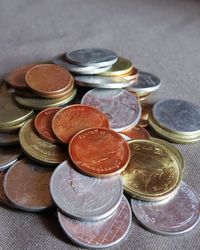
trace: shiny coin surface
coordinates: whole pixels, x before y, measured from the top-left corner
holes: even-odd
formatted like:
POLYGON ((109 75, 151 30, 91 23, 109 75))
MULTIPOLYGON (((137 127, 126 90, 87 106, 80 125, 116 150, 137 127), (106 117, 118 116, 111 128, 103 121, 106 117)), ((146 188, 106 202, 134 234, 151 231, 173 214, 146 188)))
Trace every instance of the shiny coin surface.
POLYGON ((102 248, 112 246, 120 241, 124 238, 128 231, 130 227, 132 219, 132 213, 128 202, 124 195, 118 207, 114 213, 110 217, 95 222, 81 221, 75 220, 67 217, 58 211, 58 218, 62 228, 67 236, 74 242, 79 245, 83 247, 94 248, 102 248))
POLYGON ((1 204, 5 205, 9 207, 13 207, 12 203, 10 202, 6 196, 4 189, 3 182, 4 184, 4 180, 6 173, 7 172, 0 172, 0 204, 1 204))
POLYGON ((160 79, 156 76, 150 73, 144 72, 139 72, 138 80, 129 87, 128 88, 127 90, 131 91, 140 92, 151 92, 155 91, 159 89, 161 84, 160 81, 160 79))
POLYGON ((150 135, 146 129, 141 127, 133 127, 135 128, 131 128, 131 129, 126 131, 122 131, 121 133, 129 137, 129 140, 136 139, 150 139, 150 135))
POLYGON ((153 107, 152 112, 153 117, 159 125, 161 127, 171 132, 173 132, 179 135, 192 135, 196 134, 200 135, 200 106, 197 105, 184 100, 176 99, 165 99, 167 100, 160 101, 156 103, 153 107))
POLYGON ((116 54, 112 51, 106 49, 98 48, 93 48, 89 49, 85 48, 86 49, 81 49, 73 51, 66 53, 66 57, 67 61, 71 62, 71 63, 85 66, 89 66, 90 65, 100 67, 110 66, 116 62, 118 58, 116 54))
POLYGON ((15 133, 11 134, 0 133, 0 146, 15 145, 19 143, 19 138, 18 134, 15 133))
POLYGON ((81 130, 88 128, 95 127, 103 127, 108 128, 109 126, 108 121, 106 117, 102 112, 95 108, 90 106, 76 104, 78 105, 72 105, 64 108, 57 112, 54 117, 52 121, 52 128, 55 135, 58 139, 61 142, 65 144, 70 142, 71 138, 78 132, 81 130))
POLYGON ((43 164, 52 165, 56 165, 65 160, 67 156, 67 149, 58 145, 53 144, 44 140, 38 136, 34 128, 33 120, 31 120, 26 123, 20 130, 19 136, 20 144, 25 154, 26 154, 31 158, 36 161, 43 164))
POLYGON ((144 202, 131 199, 131 204, 133 212, 142 225, 151 231, 161 234, 168 235, 175 235, 179 234, 184 233, 192 229, 198 222, 200 218, 200 213, 199 215, 200 207, 200 202, 199 197, 190 186, 183 182, 182 182, 181 186, 177 192, 174 196, 165 201, 159 202, 144 202))
POLYGON ((27 64, 29 65, 24 65, 20 67, 17 68, 10 73, 5 79, 8 84, 12 87, 18 89, 24 90, 27 89, 26 81, 25 80, 25 76, 28 70, 29 70, 38 64, 27 64))
POLYGON ((90 128, 81 131, 74 136, 70 142, 69 147, 69 153, 72 160, 79 169, 79 170, 88 175, 93 176, 100 177, 104 177, 119 173, 125 169, 129 161, 130 157, 130 150, 128 145, 124 139, 117 133, 112 130, 103 128, 90 128))
POLYGON ((92 89, 86 93, 83 97, 81 101, 82 104, 86 104, 92 106, 94 106, 100 110, 105 113, 109 120, 110 127, 114 130, 118 132, 128 129, 135 126, 139 122, 141 115, 141 108, 140 104, 135 96, 125 90, 120 90, 116 89, 112 90, 100 89, 92 89))
POLYGON ((18 146, 8 146, 6 147, 0 147, 0 171, 2 171, 8 168, 14 163, 15 163, 22 154, 22 151, 20 147, 18 146))
POLYGON ((107 178, 101 179, 87 176, 77 171, 74 167, 71 161, 67 160, 60 164, 55 170, 52 176, 50 183, 50 191, 53 199, 56 205, 60 208, 62 212, 71 217, 77 219, 82 220, 93 221, 105 218, 112 214, 117 208, 120 203, 122 197, 123 191, 122 182, 119 174, 112 178, 107 178))
POLYGON ((40 136, 42 138, 48 141, 53 143, 57 143, 58 141, 54 135, 52 129, 52 120, 54 116, 61 108, 57 107, 53 107, 55 108, 49 108, 42 111, 35 117, 34 121, 34 125, 36 130, 40 136))
POLYGON ((131 152, 131 156, 130 161, 127 167, 121 174, 125 191, 129 193, 133 197, 143 200, 157 201, 164 199, 168 197, 175 192, 180 185, 181 179, 182 170, 179 165, 175 156, 165 147, 159 143, 148 140, 133 140, 128 142, 131 152))
POLYGON ((131 82, 122 77, 114 77, 96 76, 76 76, 75 79, 76 84, 81 86, 99 88, 111 89, 116 88, 123 88, 127 87, 131 85, 131 82))
POLYGON ((79 66, 81 65, 72 64, 66 61, 65 55, 59 55, 53 58, 53 63, 61 66, 69 70, 70 72, 78 74, 85 74, 89 75, 92 74, 96 74, 104 72, 110 69, 111 67, 112 66, 100 67, 96 67, 91 65, 89 66, 79 66))
POLYGON ((49 168, 45 168, 27 158, 23 158, 12 166, 7 172, 5 177, 4 184, 4 188, 6 195, 12 204, 13 203, 16 207, 24 210, 36 212, 46 209, 52 206, 53 204, 50 193, 49 188, 50 179, 52 174, 53 170, 49 168))

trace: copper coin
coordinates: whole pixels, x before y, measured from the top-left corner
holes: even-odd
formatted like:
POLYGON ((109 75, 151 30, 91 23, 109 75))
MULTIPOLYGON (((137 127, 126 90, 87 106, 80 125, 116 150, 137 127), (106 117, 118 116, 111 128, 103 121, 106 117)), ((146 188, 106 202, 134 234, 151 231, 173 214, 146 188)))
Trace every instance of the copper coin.
POLYGON ((52 120, 54 116, 61 108, 57 107, 53 108, 49 108, 42 111, 37 115, 34 121, 34 125, 36 130, 40 136, 42 138, 48 141, 53 143, 57 143, 58 141, 54 135, 52 129, 52 120))
POLYGON ((65 69, 59 66, 52 64, 40 64, 30 69, 27 73, 25 79, 27 84, 30 89, 36 93, 41 96, 47 97, 49 95, 57 94, 62 93, 66 91, 71 87, 71 83, 73 82, 73 78, 69 72, 65 69))
POLYGON ((94 127, 103 127, 107 128, 109 127, 109 123, 106 117, 102 112, 95 108, 90 106, 75 104, 77 105, 72 105, 64 108, 57 112, 52 121, 52 128, 55 135, 61 143, 69 143, 72 137, 78 132, 84 129, 94 127))
POLYGON ((11 203, 6 196, 3 185, 5 176, 6 174, 6 172, 0 172, 0 204, 6 205, 10 207, 12 207, 12 204, 11 203))
POLYGON ((148 118, 149 114, 152 109, 153 105, 153 103, 143 102, 141 102, 142 109, 142 113, 141 118, 143 120, 148 120, 148 118))
POLYGON ((141 127, 135 127, 131 129, 126 131, 122 131, 121 133, 126 135, 127 136, 131 139, 150 139, 150 135, 146 129, 141 127))
POLYGON ((0 133, 0 146, 14 145, 19 143, 19 137, 17 133, 9 134, 4 133, 0 133))
POLYGON ((27 89, 27 86, 25 80, 25 76, 28 70, 29 70, 38 64, 29 64, 22 66, 18 68, 17 68, 10 73, 5 79, 8 84, 12 87, 18 89, 27 89))
POLYGON ((19 157, 20 157, 22 153, 22 148, 21 150, 20 146, 9 146, 5 147, 0 147, 0 171, 2 171, 8 168, 17 161, 19 157))
POLYGON ((81 131, 72 138, 69 145, 69 153, 72 160, 79 169, 79 170, 88 175, 98 177, 104 177, 118 173, 124 170, 128 163, 130 158, 130 150, 128 145, 126 141, 119 134, 112 130, 103 128, 90 128, 81 131))
POLYGON ((148 120, 146 120, 140 119, 139 124, 138 122, 137 127, 144 128, 148 127, 148 120))
POLYGON ((49 189, 49 185, 51 176, 54 171, 50 168, 45 168, 38 164, 33 162, 27 158, 23 158, 23 159, 14 164, 7 172, 5 177, 4 184, 4 189, 7 197, 15 206, 24 210, 36 212, 49 208, 53 205, 49 189))

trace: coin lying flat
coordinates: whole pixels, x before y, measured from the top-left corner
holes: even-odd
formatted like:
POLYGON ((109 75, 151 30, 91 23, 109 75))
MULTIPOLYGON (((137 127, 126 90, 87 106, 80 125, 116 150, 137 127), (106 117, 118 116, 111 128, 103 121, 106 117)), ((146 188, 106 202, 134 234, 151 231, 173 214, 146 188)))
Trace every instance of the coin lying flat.
POLYGON ((106 49, 98 48, 93 48, 89 49, 85 48, 86 49, 81 49, 69 52, 66 53, 66 57, 67 61, 71 62, 71 63, 85 66, 89 66, 90 65, 100 67, 104 67, 109 66, 115 63, 116 62, 118 57, 117 56, 114 52, 106 49))
POLYGON ((122 182, 119 174, 112 178, 108 178, 102 179, 90 177, 82 174, 75 169, 71 161, 67 160, 59 165, 55 170, 52 176, 50 183, 50 191, 53 199, 56 205, 60 208, 62 212, 71 217, 77 219, 82 220, 93 221, 105 218, 112 214, 116 209, 120 203, 122 196, 123 191, 122 182))
POLYGON ((160 202, 146 202, 134 200, 132 198, 131 203, 132 209, 135 215, 142 225, 147 228, 151 231, 161 234, 168 235, 175 235, 179 234, 184 233, 192 229, 198 222, 200 218, 199 212, 200 210, 200 202, 199 197, 190 186, 183 182, 182 182, 181 186, 176 194, 168 200, 160 202))
POLYGON ((50 165, 56 165, 65 160, 67 156, 67 150, 63 147, 62 146, 53 144, 44 140, 38 136, 34 128, 33 120, 31 120, 26 123, 20 130, 19 136, 20 144, 25 154, 26 154, 32 159, 40 163, 50 165))
POLYGON ((2 171, 8 168, 14 163, 15 163, 22 154, 22 151, 20 147, 18 146, 8 146, 6 147, 0 147, 0 171, 2 171))
POLYGON ((71 140, 69 146, 69 153, 72 160, 81 172, 91 176, 102 177, 113 175, 119 173, 125 169, 129 161, 130 157, 130 152, 129 147, 125 140, 117 133, 112 130, 103 128, 90 128, 81 131, 74 136, 71 140))
POLYGON ((24 210, 36 212, 41 211, 50 207, 53 205, 51 197, 49 190, 49 184, 50 180, 53 170, 49 168, 45 168, 38 164, 33 162, 27 158, 23 158, 11 167, 6 174, 4 182, 4 188, 6 195, 12 204, 13 203, 16 207, 24 210))
POLYGON ((6 196, 3 185, 5 176, 6 174, 6 172, 0 172, 0 204, 5 205, 9 207, 13 207, 12 203, 10 202, 6 196))
POLYGON ((141 107, 136 97, 127 91, 125 90, 113 89, 115 90, 97 89, 92 89, 86 93, 83 97, 81 101, 82 104, 93 106, 105 113, 109 120, 110 127, 114 130, 118 132, 129 129, 135 126, 139 122, 141 115, 141 107))
POLYGON ((136 139, 150 139, 150 135, 146 129, 141 127, 133 127, 135 128, 131 128, 131 129, 126 131, 122 131, 121 133, 129 137, 129 140, 136 139))
POLYGON ((165 147, 159 143, 148 140, 133 140, 128 142, 131 152, 131 157, 129 163, 126 168, 121 174, 125 191, 133 197, 143 200, 156 201, 164 199, 171 195, 177 190, 180 185, 181 180, 182 170, 178 162, 176 157, 165 147))
POLYGON ((75 220, 67 217, 58 211, 58 218, 61 225, 66 235, 74 242, 79 245, 83 247, 96 248, 103 248, 111 246, 121 241, 125 236, 127 234, 131 224, 132 218, 132 213, 128 202, 124 195, 118 207, 114 213, 110 217, 95 222, 81 221, 75 220))
POLYGON ((17 133, 10 134, 0 133, 0 146, 15 145, 19 143, 19 137, 17 133))

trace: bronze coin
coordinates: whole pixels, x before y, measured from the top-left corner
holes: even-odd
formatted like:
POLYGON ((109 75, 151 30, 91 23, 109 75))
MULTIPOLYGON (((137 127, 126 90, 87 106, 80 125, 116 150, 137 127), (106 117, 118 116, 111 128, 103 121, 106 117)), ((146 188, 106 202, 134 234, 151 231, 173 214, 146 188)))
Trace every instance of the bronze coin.
POLYGON ((8 199, 5 193, 3 183, 4 183, 4 179, 6 174, 6 172, 0 172, 0 204, 1 204, 11 207, 13 206, 9 200, 8 199))
POLYGON ((142 109, 142 113, 141 118, 143 120, 148 120, 148 118, 149 114, 152 109, 153 105, 153 103, 145 102, 141 102, 142 109))
POLYGON ((0 147, 0 171, 2 171, 8 168, 14 163, 15 163, 20 156, 21 156, 22 152, 20 146, 8 146, 6 147, 0 147))
POLYGON ((49 184, 50 180, 53 170, 50 168, 45 168, 38 164, 33 162, 27 158, 23 158, 12 166, 7 172, 5 177, 4 184, 4 189, 7 197, 15 206, 24 210, 36 212, 49 208, 53 205, 49 189, 49 184))
POLYGON ((150 139, 150 135, 146 129, 141 127, 135 127, 131 129, 126 131, 122 131, 121 133, 126 135, 127 136, 131 139, 150 139))
POLYGON ((17 133, 9 134, 4 133, 0 133, 0 146, 14 145, 19 143, 19 137, 17 133))

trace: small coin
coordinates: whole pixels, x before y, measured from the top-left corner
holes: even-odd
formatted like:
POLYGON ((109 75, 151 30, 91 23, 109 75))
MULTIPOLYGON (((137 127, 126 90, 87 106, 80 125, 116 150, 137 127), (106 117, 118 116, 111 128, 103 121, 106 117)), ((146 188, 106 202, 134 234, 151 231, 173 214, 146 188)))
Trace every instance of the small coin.
POLYGON ((126 131, 122 131, 121 133, 129 137, 129 140, 136 139, 150 139, 150 135, 148 131, 144 128, 140 127, 133 127, 135 128, 131 128, 131 129, 126 131))
POLYGON ((19 136, 20 144, 24 152, 28 156, 32 159, 40 163, 50 165, 56 165, 65 160, 67 156, 67 150, 63 147, 62 146, 53 144, 44 140, 38 136, 34 128, 33 120, 31 120, 26 123, 20 130, 19 136))
POLYGON ((17 68, 10 73, 5 79, 8 84, 12 87, 18 89, 23 90, 27 89, 26 81, 25 80, 25 76, 28 70, 29 70, 38 64, 28 64, 17 68))
POLYGON ((70 142, 69 147, 69 153, 72 160, 79 169, 79 170, 88 175, 93 176, 100 177, 104 177, 119 173, 125 169, 129 161, 130 157, 130 150, 128 145, 124 139, 117 133, 112 130, 103 128, 90 128, 81 131, 74 136, 70 142))
POLYGON ((17 133, 10 134, 0 133, 0 146, 15 145, 19 143, 19 137, 17 133))
POLYGON ((57 143, 58 141, 54 135, 52 129, 52 120, 54 116, 61 108, 57 107, 53 107, 55 108, 49 108, 42 111, 35 117, 34 121, 34 125, 36 130, 40 136, 42 138, 52 143, 57 143))
POLYGON ((5 177, 4 184, 4 188, 6 195, 12 204, 13 203, 16 207, 24 210, 36 212, 49 208, 53 205, 49 189, 50 180, 53 170, 49 168, 45 168, 27 158, 23 158, 12 166, 7 172, 5 177))
POLYGON ((86 66, 90 66, 90 65, 98 67, 104 67, 109 66, 113 64, 117 61, 118 57, 117 56, 113 51, 105 49, 99 48, 93 48, 89 49, 85 48, 86 49, 81 49, 73 51, 66 53, 66 57, 67 61, 72 62, 70 63, 86 66))
POLYGON ((6 172, 0 172, 0 204, 1 204, 5 205, 9 207, 13 207, 12 203, 10 202, 6 196, 3 185, 5 176, 6 174, 6 172))
POLYGON ((145 102, 141 102, 142 112, 141 119, 144 120, 148 120, 149 113, 150 113, 153 107, 153 103, 145 102))
POLYGON ((67 217, 58 211, 58 216, 59 222, 66 235, 74 242, 79 245, 83 247, 94 248, 103 248, 111 246, 121 241, 125 236, 128 232, 131 224, 132 218, 132 213, 128 202, 124 195, 118 207, 114 213, 109 217, 95 222, 81 221, 75 220, 67 217))
POLYGON ((151 231, 161 234, 168 235, 175 235, 187 232, 193 228, 198 222, 200 218, 199 214, 200 208, 200 202, 199 197, 190 186, 183 182, 182 182, 181 186, 176 194, 172 197, 165 201, 159 202, 144 202, 131 199, 131 204, 133 212, 142 225, 151 231))
POLYGON ((124 171, 121 174, 125 191, 129 193, 133 197, 143 200, 156 201, 164 199, 170 196, 177 190, 180 185, 182 173, 182 170, 178 162, 176 157, 165 147, 159 143, 148 140, 141 139, 139 140, 133 140, 128 142, 131 152, 131 157, 128 165, 124 171))
POLYGON ((81 101, 82 104, 90 105, 95 107, 105 113, 108 118, 110 126, 112 129, 118 132, 129 129, 135 126, 139 122, 141 114, 141 108, 140 104, 135 96, 125 90, 113 89, 114 90, 98 89, 92 89, 86 93, 83 97, 81 101))
POLYGON ((21 148, 18 146, 9 146, 5 147, 0 147, 0 171, 2 171, 8 168, 14 163, 17 161, 20 156, 21 156, 22 152, 21 148))
POLYGON ((90 177, 82 174, 75 169, 71 161, 67 160, 59 165, 55 170, 52 176, 50 183, 50 191, 53 199, 56 205, 60 208, 62 212, 71 217, 77 219, 82 220, 93 221, 105 218, 112 214, 116 209, 120 203, 122 197, 123 191, 122 182, 119 174, 111 178, 106 178, 102 179, 90 177))
POLYGON ((97 109, 96 108, 85 105, 75 104, 77 105, 71 105, 67 107, 64 108, 56 113, 52 121, 52 128, 55 135, 59 141, 65 144, 70 142, 71 138, 78 132, 81 130, 92 127, 103 127, 108 128, 109 126, 108 121, 106 117, 102 112, 97 109))

